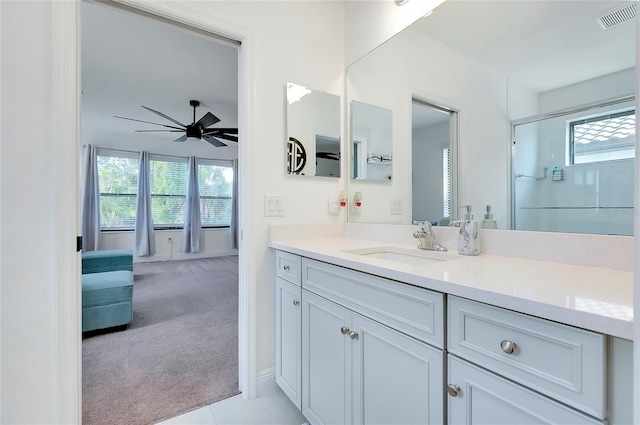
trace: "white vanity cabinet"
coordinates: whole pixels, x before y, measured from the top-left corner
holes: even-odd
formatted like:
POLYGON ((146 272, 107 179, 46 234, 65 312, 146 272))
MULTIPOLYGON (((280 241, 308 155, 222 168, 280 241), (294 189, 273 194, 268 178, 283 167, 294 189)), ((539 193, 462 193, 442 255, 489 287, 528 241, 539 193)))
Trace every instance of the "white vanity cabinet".
POLYGON ((606 343, 603 335, 461 298, 449 296, 447 308, 448 316, 448 408, 450 424, 527 423, 588 424, 603 423, 606 411, 606 343))
POLYGON ((443 295, 304 258, 303 263, 302 300, 302 412, 312 425, 329 424, 441 424, 444 420, 444 353, 441 347, 435 347, 406 333, 410 332, 443 345, 443 295))
POLYGON ((448 405, 448 424, 478 425, 515 424, 563 424, 567 425, 590 424, 602 424, 602 422, 579 413, 572 409, 502 377, 449 354, 448 363, 448 390, 449 394, 448 405))
POLYGON ((434 291, 302 256, 276 251, 276 381, 312 425, 367 424, 595 424, 624 425, 632 423, 633 389, 628 374, 633 366, 631 341, 509 310, 461 297, 434 291))
POLYGON ((276 363, 275 368, 276 382, 297 407, 301 410, 301 294, 300 275, 301 267, 301 257, 277 250, 276 255, 276 363))

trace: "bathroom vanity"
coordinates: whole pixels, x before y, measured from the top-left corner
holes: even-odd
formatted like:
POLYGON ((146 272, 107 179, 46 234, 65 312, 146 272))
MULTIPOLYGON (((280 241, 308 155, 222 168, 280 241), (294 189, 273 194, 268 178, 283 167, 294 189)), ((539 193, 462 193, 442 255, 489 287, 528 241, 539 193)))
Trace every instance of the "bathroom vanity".
POLYGON ((421 251, 410 245, 338 237, 270 242, 276 257, 276 381, 311 424, 393 424, 492 423, 623 424, 632 422, 632 383, 627 374, 632 370, 632 272, 492 255, 466 257, 450 252, 421 251))

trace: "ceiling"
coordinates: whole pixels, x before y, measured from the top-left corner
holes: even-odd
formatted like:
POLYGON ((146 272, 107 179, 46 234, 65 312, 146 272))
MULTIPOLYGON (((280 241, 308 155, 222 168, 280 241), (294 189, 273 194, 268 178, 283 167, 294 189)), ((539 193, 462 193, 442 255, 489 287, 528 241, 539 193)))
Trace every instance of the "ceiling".
POLYGON ((596 16, 628 1, 567 0, 563 1, 477 1, 449 0, 436 8, 432 14, 416 22, 414 26, 427 35, 496 71, 519 81, 537 92, 542 92, 618 71, 635 67, 635 28, 634 19, 604 31, 595 20, 596 16))
MULTIPOLYGON (((162 127, 118 119, 114 115, 166 124, 170 122, 144 109, 141 105, 157 110, 187 124, 193 122, 193 111, 189 104, 190 99, 200 100, 201 104, 196 113, 196 120, 209 111, 222 120, 213 127, 238 127, 238 43, 193 32, 155 19, 121 10, 115 7, 84 1, 82 5, 82 131, 145 138, 150 134, 169 141, 179 137, 177 133, 134 133, 135 130, 157 129, 162 127)), ((496 71, 514 78, 537 91, 544 91, 635 66, 635 26, 631 21, 603 31, 593 17, 626 1, 481 1, 448 0, 412 26, 496 71), (569 74, 562 69, 572 69, 569 74)), ((447 118, 445 114, 435 113, 426 120, 447 118)))
POLYGON ((116 7, 82 1, 82 9, 82 111, 82 131, 142 138, 151 136, 169 141, 176 139, 182 133, 135 133, 134 130, 162 129, 163 127, 114 118, 115 115, 163 124, 175 125, 169 121, 140 107, 143 105, 161 112, 185 124, 193 123, 193 109, 189 104, 190 99, 198 100, 202 103, 196 112, 196 120, 209 111, 222 120, 211 127, 238 127, 238 45, 233 42, 194 32, 155 19, 122 10, 116 7))
MULTIPOLYGON (((607 10, 630 2, 581 0, 566 1, 491 1, 449 0, 436 8, 432 13, 413 24, 412 28, 443 43, 500 74, 516 80, 537 92, 543 92, 633 67, 635 66, 635 27, 633 20, 603 31, 594 18, 607 10)), ((439 123, 449 118, 445 113, 413 104, 413 130, 439 123)))

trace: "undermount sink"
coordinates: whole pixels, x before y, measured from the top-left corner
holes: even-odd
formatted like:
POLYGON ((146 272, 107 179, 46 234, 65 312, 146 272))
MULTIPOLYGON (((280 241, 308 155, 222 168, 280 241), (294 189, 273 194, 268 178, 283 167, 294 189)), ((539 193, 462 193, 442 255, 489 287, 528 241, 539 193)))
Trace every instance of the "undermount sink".
POLYGON ((457 259, 460 257, 444 252, 428 251, 426 250, 401 248, 388 246, 377 247, 349 250, 343 252, 360 255, 370 258, 375 258, 400 263, 412 265, 421 265, 435 263, 457 259))

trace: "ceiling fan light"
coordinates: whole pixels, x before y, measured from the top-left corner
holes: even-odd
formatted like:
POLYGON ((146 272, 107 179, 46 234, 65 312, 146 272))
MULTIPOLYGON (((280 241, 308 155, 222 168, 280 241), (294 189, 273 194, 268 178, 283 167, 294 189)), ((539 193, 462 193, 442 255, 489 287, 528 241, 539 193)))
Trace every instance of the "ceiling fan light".
POLYGON ((201 139, 202 134, 202 130, 200 126, 192 125, 187 125, 186 128, 186 132, 187 138, 192 138, 197 140, 201 139))

